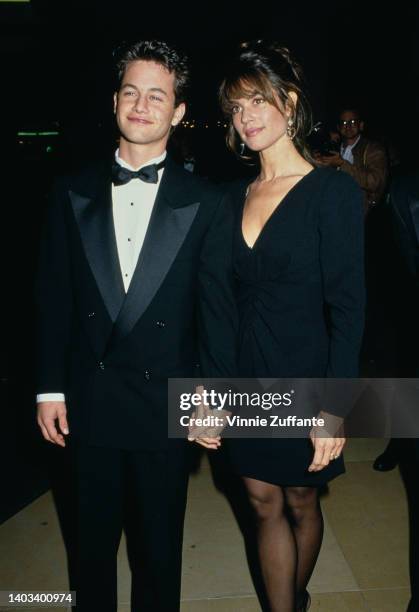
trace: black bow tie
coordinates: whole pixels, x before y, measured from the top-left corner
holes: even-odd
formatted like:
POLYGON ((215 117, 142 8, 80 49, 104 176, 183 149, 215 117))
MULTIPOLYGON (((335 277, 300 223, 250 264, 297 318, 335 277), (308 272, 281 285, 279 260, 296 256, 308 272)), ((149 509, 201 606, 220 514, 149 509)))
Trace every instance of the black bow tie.
POLYGON ((131 180, 137 178, 147 183, 158 183, 158 170, 164 167, 166 161, 164 160, 158 164, 152 164, 142 168, 137 171, 133 171, 122 166, 115 161, 112 167, 112 180, 115 186, 119 186, 127 183, 131 180))

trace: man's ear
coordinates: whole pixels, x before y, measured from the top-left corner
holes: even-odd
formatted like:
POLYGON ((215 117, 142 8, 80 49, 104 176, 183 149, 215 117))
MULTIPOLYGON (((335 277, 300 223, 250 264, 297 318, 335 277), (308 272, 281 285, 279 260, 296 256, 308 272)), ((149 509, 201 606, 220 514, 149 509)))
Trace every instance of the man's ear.
POLYGON ((182 120, 184 116, 186 111, 186 107, 185 103, 180 103, 175 109, 171 124, 174 127, 178 125, 182 120))
POLYGON ((364 130, 364 121, 360 121, 359 124, 359 128, 362 133, 364 130))
POLYGON ((117 102, 118 96, 118 92, 114 92, 113 99, 114 105, 113 110, 114 114, 116 114, 117 102))
POLYGON ((286 112, 287 116, 290 116, 295 113, 295 111, 297 107, 298 98, 298 94, 297 93, 293 91, 289 91, 288 94, 288 98, 289 98, 291 102, 287 101, 285 106, 286 108, 286 112))

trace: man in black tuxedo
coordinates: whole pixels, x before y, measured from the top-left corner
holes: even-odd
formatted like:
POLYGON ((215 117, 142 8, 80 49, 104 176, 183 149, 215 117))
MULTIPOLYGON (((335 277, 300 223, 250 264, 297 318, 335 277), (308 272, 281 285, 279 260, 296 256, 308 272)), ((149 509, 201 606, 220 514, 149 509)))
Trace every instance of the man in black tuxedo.
MULTIPOLYGON (((401 349, 397 355, 399 375, 406 378, 417 378, 419 374, 419 325, 417 315, 419 308, 419 173, 398 176, 392 180, 388 204, 397 252, 392 254, 400 256, 399 274, 400 278, 400 287, 397 292, 398 304, 398 333, 401 349)), ((409 554, 411 597, 407 612, 416 612, 419 608, 419 489, 418 484, 419 456, 419 440, 411 438, 392 438, 384 452, 374 461, 374 469, 381 471, 389 471, 399 465, 406 489, 409 513, 409 554)), ((395 419, 399 416, 398 404, 393 408, 395 419)), ((402 410, 405 401, 402 396, 399 400, 402 410)))
MULTIPOLYGON (((397 245, 405 265, 406 279, 406 290, 403 303, 403 328, 401 332, 404 349, 404 360, 403 369, 408 377, 419 377, 419 326, 417 314, 419 309, 419 173, 397 177, 393 182, 390 192, 390 202, 397 245)), ((419 609, 419 492, 418 480, 419 460, 419 439, 404 439, 398 440, 396 461, 398 460, 406 488, 409 511, 409 555, 411 598, 408 608, 408 612, 414 612, 419 609)))
POLYGON ((73 453, 77 486, 78 552, 77 610, 117 611, 116 557, 124 519, 124 500, 128 492, 136 523, 129 546, 134 553, 132 568, 132 611, 173 612, 179 610, 182 534, 188 476, 186 443, 167 439, 167 380, 171 377, 195 377, 199 370, 198 352, 204 376, 232 376, 235 368, 235 310, 230 279, 231 212, 217 189, 176 165, 165 152, 170 133, 184 116, 188 70, 185 58, 162 42, 152 41, 137 43, 126 50, 118 62, 120 85, 113 101, 121 142, 112 163, 100 163, 56 182, 42 246, 38 291, 39 321, 39 345, 38 422, 45 439, 64 447, 67 439, 73 453))

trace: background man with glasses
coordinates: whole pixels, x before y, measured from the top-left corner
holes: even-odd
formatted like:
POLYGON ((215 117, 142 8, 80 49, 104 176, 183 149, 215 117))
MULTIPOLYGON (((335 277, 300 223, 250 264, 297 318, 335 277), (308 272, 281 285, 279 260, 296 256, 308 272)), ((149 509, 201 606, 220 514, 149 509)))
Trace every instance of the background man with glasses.
POLYGON ((322 164, 331 166, 348 173, 354 178, 363 190, 365 195, 365 207, 366 213, 370 207, 379 202, 385 192, 388 172, 388 161, 384 147, 380 144, 372 141, 363 136, 364 123, 358 109, 343 109, 340 113, 337 127, 342 139, 341 143, 340 152, 323 155, 320 160, 322 164))

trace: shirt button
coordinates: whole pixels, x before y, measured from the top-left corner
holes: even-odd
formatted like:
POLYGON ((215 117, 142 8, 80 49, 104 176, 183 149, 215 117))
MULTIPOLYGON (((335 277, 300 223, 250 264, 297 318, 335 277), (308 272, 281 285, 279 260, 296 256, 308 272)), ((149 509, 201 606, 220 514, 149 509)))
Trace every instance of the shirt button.
POLYGON ((98 364, 99 369, 103 371, 105 369, 105 365, 101 360, 98 364))
POLYGON ((151 374, 147 369, 144 373, 144 378, 147 382, 148 381, 151 379, 151 374))
POLYGON ((164 321, 157 321, 156 325, 160 328, 164 328, 166 324, 164 321))
POLYGON ((95 317, 96 313, 95 312, 91 312, 88 314, 88 318, 92 318, 95 317))

